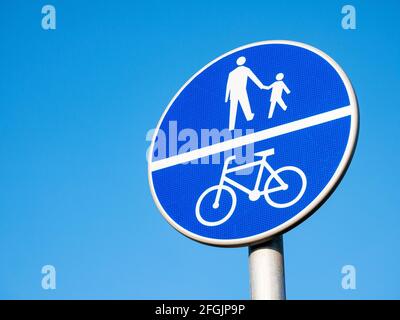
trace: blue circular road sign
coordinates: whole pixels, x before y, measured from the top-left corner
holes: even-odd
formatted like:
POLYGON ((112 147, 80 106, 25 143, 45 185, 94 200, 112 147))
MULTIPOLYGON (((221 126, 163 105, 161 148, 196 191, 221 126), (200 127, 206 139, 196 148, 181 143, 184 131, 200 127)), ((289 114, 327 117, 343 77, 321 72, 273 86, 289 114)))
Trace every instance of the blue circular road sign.
POLYGON ((208 64, 188 80, 170 102, 155 130, 149 153, 149 182, 153 197, 161 213, 174 228, 194 240, 217 246, 243 246, 263 241, 286 231, 302 221, 316 210, 331 193, 345 173, 355 148, 358 130, 358 108, 355 94, 348 78, 336 62, 320 50, 305 44, 289 41, 265 41, 244 46, 224 54, 208 64))

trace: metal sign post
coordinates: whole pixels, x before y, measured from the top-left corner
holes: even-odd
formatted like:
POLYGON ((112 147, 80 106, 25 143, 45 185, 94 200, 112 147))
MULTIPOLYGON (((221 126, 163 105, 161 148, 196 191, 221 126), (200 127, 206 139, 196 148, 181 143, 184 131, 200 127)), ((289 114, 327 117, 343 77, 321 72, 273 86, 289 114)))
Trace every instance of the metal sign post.
POLYGON ((285 285, 284 258, 283 243, 283 236, 278 236, 267 242, 249 247, 249 267, 250 279, 251 299, 256 300, 286 300, 285 285))

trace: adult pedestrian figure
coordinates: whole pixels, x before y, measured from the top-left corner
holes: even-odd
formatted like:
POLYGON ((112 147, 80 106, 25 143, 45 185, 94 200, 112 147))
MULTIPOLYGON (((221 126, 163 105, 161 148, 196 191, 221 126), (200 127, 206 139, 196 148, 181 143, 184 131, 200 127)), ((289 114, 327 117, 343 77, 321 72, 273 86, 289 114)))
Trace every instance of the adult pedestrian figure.
POLYGON ((246 58, 242 56, 236 60, 238 67, 229 73, 226 89, 226 93, 225 100, 226 104, 230 99, 229 130, 234 130, 235 126, 237 111, 237 109, 239 102, 241 107, 247 121, 251 121, 254 117, 254 113, 252 112, 247 92, 247 81, 249 77, 260 89, 264 89, 264 86, 261 82, 252 71, 248 67, 244 66, 246 58))

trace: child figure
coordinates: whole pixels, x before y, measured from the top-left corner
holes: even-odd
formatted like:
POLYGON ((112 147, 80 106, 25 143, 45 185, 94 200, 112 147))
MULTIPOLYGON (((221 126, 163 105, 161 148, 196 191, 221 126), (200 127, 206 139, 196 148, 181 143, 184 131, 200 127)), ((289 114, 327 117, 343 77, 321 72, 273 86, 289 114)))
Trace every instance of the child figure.
POLYGON ((279 106, 285 111, 287 110, 287 106, 283 100, 282 98, 282 94, 283 90, 287 93, 285 94, 290 94, 290 91, 283 81, 284 75, 283 73, 278 73, 276 76, 276 81, 269 86, 263 86, 265 87, 263 88, 268 90, 272 88, 272 91, 270 99, 270 106, 268 115, 268 119, 271 119, 273 115, 276 104, 278 103, 279 106))

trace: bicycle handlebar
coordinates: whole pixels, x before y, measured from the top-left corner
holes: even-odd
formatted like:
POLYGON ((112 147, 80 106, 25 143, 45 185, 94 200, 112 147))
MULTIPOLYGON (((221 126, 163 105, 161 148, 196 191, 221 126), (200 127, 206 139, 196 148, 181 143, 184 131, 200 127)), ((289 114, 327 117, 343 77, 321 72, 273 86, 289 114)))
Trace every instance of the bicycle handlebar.
POLYGON ((229 165, 230 162, 236 159, 236 155, 234 155, 227 157, 225 160, 225 165, 229 165))

